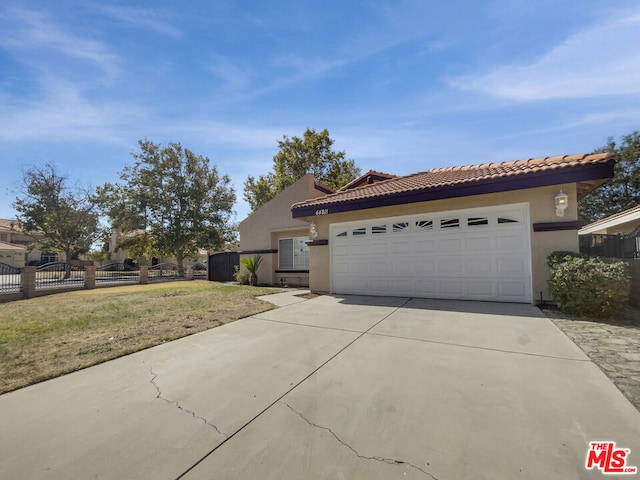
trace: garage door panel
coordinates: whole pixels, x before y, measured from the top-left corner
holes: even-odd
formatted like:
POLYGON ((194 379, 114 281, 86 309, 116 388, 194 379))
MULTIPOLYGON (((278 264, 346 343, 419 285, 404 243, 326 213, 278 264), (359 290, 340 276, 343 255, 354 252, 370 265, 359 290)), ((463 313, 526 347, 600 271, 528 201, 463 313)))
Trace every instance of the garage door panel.
POLYGON ((438 259, 438 266, 437 271, 440 275, 444 276, 453 275, 461 275, 464 271, 464 257, 448 256, 440 256, 438 259))
POLYGON ((416 295, 420 296, 421 295, 426 297, 435 296, 439 293, 438 288, 438 282, 434 280, 424 279, 420 279, 415 282, 415 286, 414 290, 416 295))
POLYGON ((344 262, 345 263, 334 263, 333 267, 333 271, 334 275, 347 274, 348 274, 350 269, 350 265, 348 263, 344 262))
POLYGON ((494 296, 494 282, 486 280, 482 281, 473 281, 467 282, 468 293, 470 296, 490 298, 490 297, 494 296))
POLYGON ((384 294, 389 289, 388 280, 379 278, 374 278, 369 281, 369 292, 376 294, 384 294))
POLYGON ((349 246, 347 245, 335 245, 333 248, 333 256, 336 257, 342 257, 340 256, 347 257, 349 254, 349 246))
POLYGON ((351 273, 355 275, 367 275, 369 272, 369 265, 367 262, 357 261, 355 258, 354 260, 351 264, 350 274, 351 273))
POLYGON ((417 274, 425 276, 434 275, 437 271, 437 258, 431 257, 425 258, 417 258, 411 263, 410 268, 405 271, 410 272, 417 274))
POLYGON ((386 243, 383 241, 377 239, 377 240, 373 241, 371 245, 370 250, 371 254, 377 256, 383 256, 388 254, 389 247, 388 243, 386 243))
POLYGON ((521 235, 512 234, 508 235, 504 234, 497 237, 497 248, 502 252, 523 252, 527 250, 527 246, 526 239, 521 237, 523 236, 521 235))
POLYGON ((464 282, 461 280, 456 281, 454 280, 445 280, 440 282, 440 293, 446 295, 462 296, 465 290, 464 286, 464 282))
POLYGON ((336 275, 333 279, 334 286, 335 292, 352 292, 352 286, 349 277, 336 275))
POLYGON ((451 253, 463 253, 465 245, 463 238, 455 237, 451 237, 447 235, 442 238, 438 240, 438 253, 444 254, 451 253))
POLYGON ((499 257, 496 262, 497 262, 497 269, 498 273, 511 275, 518 274, 523 274, 527 272, 527 262, 522 257, 512 256, 507 257, 499 257))
POLYGON ((436 253, 437 249, 436 243, 434 239, 418 239, 414 241, 414 246, 413 251, 417 254, 432 253, 436 253))
POLYGON ((528 286, 525 282, 519 281, 512 281, 510 282, 499 282, 497 285, 497 292, 499 296, 507 298, 517 298, 525 295, 528 286))
POLYGON ((366 294, 526 302, 532 302, 531 285, 530 230, 527 204, 520 204, 497 209, 484 208, 420 215, 401 216, 380 220, 367 220, 331 225, 331 259, 332 291, 336 293, 359 293, 366 294), (347 231, 345 237, 334 236, 347 231))
POLYGON ((495 259, 491 256, 492 257, 484 256, 471 256, 466 259, 466 272, 470 274, 492 274, 494 271, 495 259))
POLYGON ((476 235, 471 235, 467 238, 466 245, 466 252, 472 254, 485 253, 494 249, 494 239, 487 235, 480 236, 476 235))
POLYGON ((369 273, 373 275, 386 275, 389 271, 389 261, 377 259, 369 265, 369 273))
POLYGON ((394 258, 390 263, 390 272, 393 274, 401 274, 399 275, 410 273, 412 272, 412 268, 414 264, 411 259, 405 258, 394 258))
POLYGON ((412 251, 412 244, 408 241, 403 239, 403 241, 397 241, 393 238, 391 238, 392 242, 391 240, 389 251, 392 254, 404 254, 408 253, 412 251))

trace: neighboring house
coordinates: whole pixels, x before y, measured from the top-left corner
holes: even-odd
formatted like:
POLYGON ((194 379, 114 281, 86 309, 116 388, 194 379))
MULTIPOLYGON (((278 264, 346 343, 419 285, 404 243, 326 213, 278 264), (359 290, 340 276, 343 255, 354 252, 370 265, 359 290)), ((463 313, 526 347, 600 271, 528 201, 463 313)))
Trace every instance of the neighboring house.
POLYGON ((632 232, 640 227, 640 205, 586 225, 578 231, 578 235, 597 234, 624 234, 632 232))
POLYGON ((0 240, 0 262, 14 267, 21 268, 25 266, 28 252, 27 248, 23 246, 5 242, 0 240))
POLYGON ((277 283, 278 267, 274 267, 284 254, 287 268, 291 267, 289 247, 278 242, 283 238, 303 238, 311 233, 308 264, 310 290, 317 292, 533 303, 547 298, 547 255, 556 250, 578 251, 578 228, 577 201, 613 176, 615 154, 599 154, 550 157, 489 164, 444 168, 378 181, 359 178, 351 189, 343 189, 332 194, 312 196, 291 206, 293 221, 281 209, 292 197, 274 199, 280 208, 269 207, 265 212, 255 212, 265 219, 252 221, 252 229, 247 229, 251 216, 241 224, 241 241, 246 249, 269 248, 266 283, 277 283), (283 232, 286 221, 291 223, 290 232, 283 232))
POLYGON ((308 285, 309 277, 309 227, 308 222, 295 219, 291 217, 291 207, 295 202, 322 197, 334 191, 316 182, 312 174, 307 174, 286 189, 266 204, 251 214, 239 224, 240 242, 240 259, 259 255, 264 259, 258 271, 258 281, 262 284, 308 285))
MULTIPOLYGON (((165 257, 148 259, 141 257, 131 258, 129 251, 126 247, 121 247, 120 244, 124 239, 133 237, 144 234, 145 230, 134 230, 125 234, 114 232, 110 236, 108 244, 108 251, 110 255, 110 259, 104 263, 125 263, 126 260, 130 260, 140 265, 154 265, 160 263, 175 263, 175 258, 171 257, 165 257)), ((199 249, 198 257, 185 259, 184 266, 187 267, 191 266, 198 262, 207 264, 209 252, 205 249, 199 249)))
POLYGON ((622 258, 640 258, 640 205, 589 224, 579 230, 580 252, 598 256, 622 258))
POLYGON ((0 219, 0 242, 4 242, 18 246, 23 247, 26 254, 25 262, 28 264, 42 264, 58 260, 58 255, 54 253, 50 253, 42 251, 38 248, 37 241, 43 239, 42 234, 33 234, 29 232, 25 232, 20 222, 16 220, 0 219))

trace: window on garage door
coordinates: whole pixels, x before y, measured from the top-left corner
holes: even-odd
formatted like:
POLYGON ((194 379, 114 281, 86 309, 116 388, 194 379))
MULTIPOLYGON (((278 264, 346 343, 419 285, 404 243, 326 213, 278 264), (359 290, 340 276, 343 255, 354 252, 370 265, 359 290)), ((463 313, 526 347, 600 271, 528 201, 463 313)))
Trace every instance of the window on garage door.
POLYGON ((295 237, 291 238, 285 238, 279 239, 278 257, 279 259, 279 270, 308 270, 309 266, 309 248, 306 242, 309 240, 308 237, 295 237))

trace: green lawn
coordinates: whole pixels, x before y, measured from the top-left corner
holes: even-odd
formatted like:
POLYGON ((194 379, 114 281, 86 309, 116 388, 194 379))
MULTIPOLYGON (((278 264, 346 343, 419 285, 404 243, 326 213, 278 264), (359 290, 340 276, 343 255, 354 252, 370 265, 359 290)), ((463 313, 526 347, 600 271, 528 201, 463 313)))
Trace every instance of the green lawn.
POLYGON ((205 281, 183 281, 146 285, 136 285, 71 292, 0 304, 0 394, 188 335, 218 326, 228 322, 273 308, 271 304, 257 300, 256 296, 272 293, 273 289, 222 284, 205 281))

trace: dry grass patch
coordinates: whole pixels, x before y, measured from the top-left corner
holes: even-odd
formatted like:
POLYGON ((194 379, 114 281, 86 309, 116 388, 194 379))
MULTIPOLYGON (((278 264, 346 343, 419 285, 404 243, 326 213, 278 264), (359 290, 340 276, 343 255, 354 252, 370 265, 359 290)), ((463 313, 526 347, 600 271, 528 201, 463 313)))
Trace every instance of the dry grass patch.
POLYGON ((65 293, 8 303, 0 304, 0 394, 201 331, 273 308, 271 304, 257 300, 256 296, 272 293, 273 289, 227 285, 204 281, 193 281, 143 285, 135 285, 65 293))

